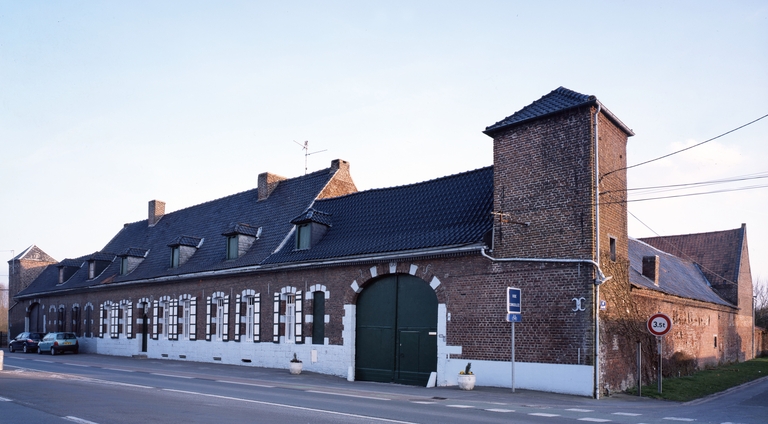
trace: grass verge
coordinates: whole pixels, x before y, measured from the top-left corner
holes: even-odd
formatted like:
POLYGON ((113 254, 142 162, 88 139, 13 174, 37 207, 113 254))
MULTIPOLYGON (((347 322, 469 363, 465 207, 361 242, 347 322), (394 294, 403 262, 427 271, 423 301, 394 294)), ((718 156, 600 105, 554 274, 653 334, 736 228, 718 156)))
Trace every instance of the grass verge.
MULTIPOLYGON (((662 381, 662 393, 658 393, 656 382, 642 387, 642 396, 673 401, 686 402, 725 390, 768 375, 768 358, 757 358, 746 362, 725 365, 712 369, 707 369, 699 371, 690 376, 671 378, 667 378, 662 381)), ((637 395, 636 387, 627 391, 627 393, 637 395)))

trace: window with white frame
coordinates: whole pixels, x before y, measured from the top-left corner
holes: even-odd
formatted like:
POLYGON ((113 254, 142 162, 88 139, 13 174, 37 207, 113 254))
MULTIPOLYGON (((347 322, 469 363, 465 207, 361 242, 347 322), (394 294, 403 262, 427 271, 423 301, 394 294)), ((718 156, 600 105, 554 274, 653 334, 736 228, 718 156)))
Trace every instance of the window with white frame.
POLYGON ((229 295, 226 295, 222 292, 218 292, 207 298, 206 315, 206 340, 210 342, 213 338, 218 341, 228 341, 229 325, 229 295))
POLYGON ((181 336, 185 340, 196 340, 196 298, 189 295, 184 295, 179 299, 178 310, 178 318, 181 336))
POLYGON ((93 337, 93 306, 91 303, 87 303, 84 308, 85 319, 84 320, 84 337, 93 337))
POLYGON ((121 301, 118 322, 119 327, 118 332, 124 337, 129 339, 133 337, 133 329, 132 322, 133 318, 132 307, 132 301, 121 301))
POLYGON ((260 342, 260 295, 253 290, 249 289, 236 296, 235 341, 245 341, 260 342))
POLYGON ((280 343, 281 328, 284 343, 304 343, 303 330, 302 300, 303 298, 302 291, 297 291, 293 288, 285 288, 282 293, 275 293, 274 304, 273 329, 273 343, 280 343), (280 322, 284 323, 281 327, 280 322))
POLYGON ((168 296, 164 296, 159 299, 154 301, 153 306, 153 324, 152 331, 153 339, 158 340, 161 336, 166 339, 173 340, 178 333, 176 323, 176 311, 177 301, 168 296))

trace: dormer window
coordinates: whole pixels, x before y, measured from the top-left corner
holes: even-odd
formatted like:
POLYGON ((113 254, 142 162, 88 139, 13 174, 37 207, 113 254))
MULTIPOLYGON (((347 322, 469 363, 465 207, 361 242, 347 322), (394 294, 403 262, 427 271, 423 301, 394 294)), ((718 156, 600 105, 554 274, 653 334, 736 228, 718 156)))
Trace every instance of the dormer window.
POLYGON ((137 248, 127 248, 118 255, 120 258, 120 275, 126 275, 130 273, 140 265, 148 254, 149 250, 137 248))
POLYGON ((95 261, 92 260, 88 262, 89 266, 88 274, 88 279, 92 279, 95 278, 95 273, 96 265, 95 261))
POLYGON ((251 248, 255 241, 260 238, 262 229, 261 227, 256 227, 245 224, 232 224, 223 235, 227 237, 226 244, 226 260, 233 260, 242 256, 251 248))
POLYGON ((310 249, 313 245, 317 244, 331 226, 331 215, 311 208, 304 213, 290 222, 296 226, 295 250, 303 250, 310 249))
POLYGON ((298 250, 309 249, 310 245, 311 233, 311 224, 307 223, 303 224, 297 225, 296 240, 296 249, 298 250))
POLYGON ((83 263, 82 259, 66 259, 59 263, 58 268, 59 269, 58 284, 63 284, 69 280, 80 268, 83 263))
POLYGON ((195 252, 202 246, 204 239, 190 236, 181 236, 176 238, 173 242, 168 245, 171 249, 170 262, 170 268, 178 268, 188 261, 195 252))
POLYGON ((171 249, 171 265, 170 263, 171 268, 175 268, 179 267, 180 263, 179 264, 180 258, 180 246, 172 246, 171 249))

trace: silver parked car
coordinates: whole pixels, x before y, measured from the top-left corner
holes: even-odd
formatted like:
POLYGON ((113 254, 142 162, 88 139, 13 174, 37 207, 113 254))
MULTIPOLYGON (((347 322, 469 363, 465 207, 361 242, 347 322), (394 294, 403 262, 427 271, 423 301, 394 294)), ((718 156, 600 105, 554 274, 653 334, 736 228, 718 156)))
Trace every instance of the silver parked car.
POLYGON ((52 355, 68 351, 72 352, 76 354, 79 352, 79 346, 77 338, 75 334, 70 332, 55 332, 49 333, 38 343, 38 353, 48 352, 52 355))

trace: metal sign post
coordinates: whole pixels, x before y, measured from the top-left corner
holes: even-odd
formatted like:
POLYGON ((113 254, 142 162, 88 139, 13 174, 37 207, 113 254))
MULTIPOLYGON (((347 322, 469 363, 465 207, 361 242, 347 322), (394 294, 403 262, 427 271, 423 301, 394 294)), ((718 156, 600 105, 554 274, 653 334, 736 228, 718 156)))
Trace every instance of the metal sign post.
POLYGON ((511 322, 511 387, 513 394, 515 391, 515 322, 521 322, 521 290, 517 288, 508 287, 506 291, 507 295, 507 313, 506 318, 507 322, 511 322))
POLYGON ((647 322, 647 328, 651 334, 655 335, 657 339, 657 345, 659 358, 658 369, 657 389, 658 393, 662 393, 662 365, 663 343, 663 336, 667 334, 672 328, 672 323, 670 318, 666 314, 658 313, 651 316, 647 322))

